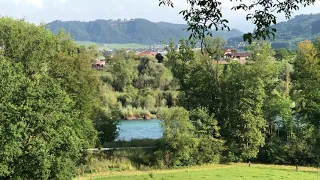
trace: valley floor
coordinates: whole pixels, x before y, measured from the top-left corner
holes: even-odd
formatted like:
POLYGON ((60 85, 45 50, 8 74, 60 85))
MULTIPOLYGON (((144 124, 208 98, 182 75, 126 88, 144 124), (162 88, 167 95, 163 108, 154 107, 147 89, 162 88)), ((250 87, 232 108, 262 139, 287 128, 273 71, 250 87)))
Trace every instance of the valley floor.
POLYGON ((281 179, 286 180, 320 180, 320 171, 313 168, 299 167, 299 171, 295 171, 295 167, 291 166, 264 165, 258 164, 251 164, 251 168, 246 164, 233 164, 231 165, 209 165, 186 168, 182 169, 168 170, 133 171, 117 172, 103 174, 89 175, 82 177, 77 178, 77 180, 87 180, 91 179, 98 180, 145 180, 149 179, 162 180, 184 180, 191 179, 195 180, 200 179, 206 179, 210 180, 214 179, 225 180, 253 180, 257 179, 262 180, 277 180, 281 179))

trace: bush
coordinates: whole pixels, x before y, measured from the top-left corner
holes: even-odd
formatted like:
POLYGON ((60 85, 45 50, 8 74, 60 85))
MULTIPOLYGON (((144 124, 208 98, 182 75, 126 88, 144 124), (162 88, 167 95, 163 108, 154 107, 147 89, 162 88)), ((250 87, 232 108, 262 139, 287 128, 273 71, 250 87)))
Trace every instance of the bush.
POLYGON ((195 137, 195 131, 189 119, 189 112, 184 109, 180 107, 176 107, 169 109, 165 109, 160 112, 160 115, 163 120, 162 123, 162 127, 164 132, 163 135, 162 144, 160 149, 157 153, 160 159, 162 159, 164 165, 170 167, 177 166, 181 166, 193 164, 192 159, 192 155, 199 142, 195 137))
POLYGON ((193 156, 197 164, 210 163, 219 163, 221 160, 221 155, 224 150, 225 150, 224 145, 224 141, 221 140, 220 137, 219 129, 217 120, 213 118, 215 116, 211 115, 209 115, 208 111, 201 109, 197 109, 190 112, 190 119, 195 128, 196 134, 200 142, 193 156))
POLYGON ((167 100, 166 99, 162 99, 160 103, 160 107, 166 107, 167 105, 167 100))
POLYGON ((119 171, 130 170, 134 170, 136 169, 133 165, 130 159, 127 157, 126 152, 122 151, 118 151, 120 152, 88 152, 88 156, 86 159, 87 162, 79 167, 77 173, 78 176, 83 176, 86 174, 100 173, 104 172, 119 171))
POLYGON ((199 144, 192 156, 193 158, 193 162, 196 164, 205 164, 216 163, 220 163, 222 158, 221 154, 224 149, 223 144, 220 142, 215 142, 208 136, 204 136, 198 139, 199 143, 199 144))
POLYGON ((106 142, 110 142, 115 140, 118 136, 118 128, 117 128, 119 121, 120 116, 120 112, 116 109, 113 109, 109 112, 99 107, 97 107, 94 112, 92 116, 92 118, 94 121, 94 125, 96 129, 98 132, 98 138, 100 142, 100 145, 102 145, 106 142))
POLYGON ((143 107, 147 109, 149 108, 153 108, 154 107, 156 103, 156 99, 152 96, 151 95, 147 95, 144 99, 143 103, 143 107))
POLYGON ((312 153, 312 149, 308 146, 304 145, 302 140, 296 144, 294 141, 293 141, 289 143, 278 140, 274 140, 274 141, 267 142, 265 146, 264 147, 260 149, 258 156, 255 160, 259 162, 275 164, 296 165, 296 164, 306 166, 318 166, 319 163, 317 162, 316 155, 312 153), (297 148, 297 144, 299 145, 301 149, 297 148))
POLYGON ((107 72, 102 72, 104 73, 101 73, 100 79, 104 82, 110 84, 112 84, 114 80, 112 74, 107 72))
POLYGON ((159 109, 160 108, 151 108, 149 109, 148 109, 151 114, 156 115, 158 113, 159 109))

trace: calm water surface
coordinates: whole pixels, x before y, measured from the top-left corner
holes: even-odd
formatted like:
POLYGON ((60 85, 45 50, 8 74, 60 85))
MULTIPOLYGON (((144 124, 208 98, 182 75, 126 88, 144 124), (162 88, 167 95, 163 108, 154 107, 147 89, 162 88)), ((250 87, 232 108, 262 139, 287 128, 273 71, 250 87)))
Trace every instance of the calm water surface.
POLYGON ((161 122, 160 120, 135 120, 131 121, 121 121, 119 125, 119 136, 118 140, 125 140, 127 141, 133 139, 144 139, 142 138, 157 139, 161 137, 162 137, 162 133, 161 122))

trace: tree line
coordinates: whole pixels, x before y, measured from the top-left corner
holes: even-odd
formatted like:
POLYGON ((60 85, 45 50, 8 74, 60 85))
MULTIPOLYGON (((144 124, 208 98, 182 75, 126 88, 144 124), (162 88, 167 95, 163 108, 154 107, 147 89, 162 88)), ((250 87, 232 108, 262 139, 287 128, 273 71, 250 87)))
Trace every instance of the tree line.
POLYGON ((168 162, 168 165, 174 166, 215 162, 242 162, 255 161, 267 163, 298 165, 310 165, 319 166, 320 132, 320 82, 320 70, 319 47, 320 37, 313 42, 307 41, 299 42, 296 52, 289 52, 284 49, 275 51, 269 42, 254 42, 246 48, 251 54, 246 65, 234 61, 226 65, 220 65, 211 58, 218 56, 221 40, 205 40, 206 50, 203 54, 192 50, 193 42, 181 40, 179 52, 174 48, 172 43, 168 55, 168 63, 174 77, 179 83, 178 107, 168 110, 163 115, 164 135, 163 139, 164 147, 162 157, 164 162, 168 162))

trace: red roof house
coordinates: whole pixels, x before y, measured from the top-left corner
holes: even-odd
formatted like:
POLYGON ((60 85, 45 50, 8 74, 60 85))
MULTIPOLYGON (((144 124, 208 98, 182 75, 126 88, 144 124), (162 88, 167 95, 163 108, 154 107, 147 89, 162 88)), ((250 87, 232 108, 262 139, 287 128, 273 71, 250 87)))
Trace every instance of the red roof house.
POLYGON ((97 61, 93 64, 93 68, 104 68, 104 67, 106 63, 104 60, 99 60, 101 61, 97 61))
POLYGON ((243 60, 249 57, 251 55, 249 53, 245 52, 240 52, 236 53, 227 53, 226 56, 230 58, 235 59, 243 60))
POLYGON ((137 55, 142 56, 149 56, 147 55, 155 56, 156 54, 152 52, 142 52, 137 55))

